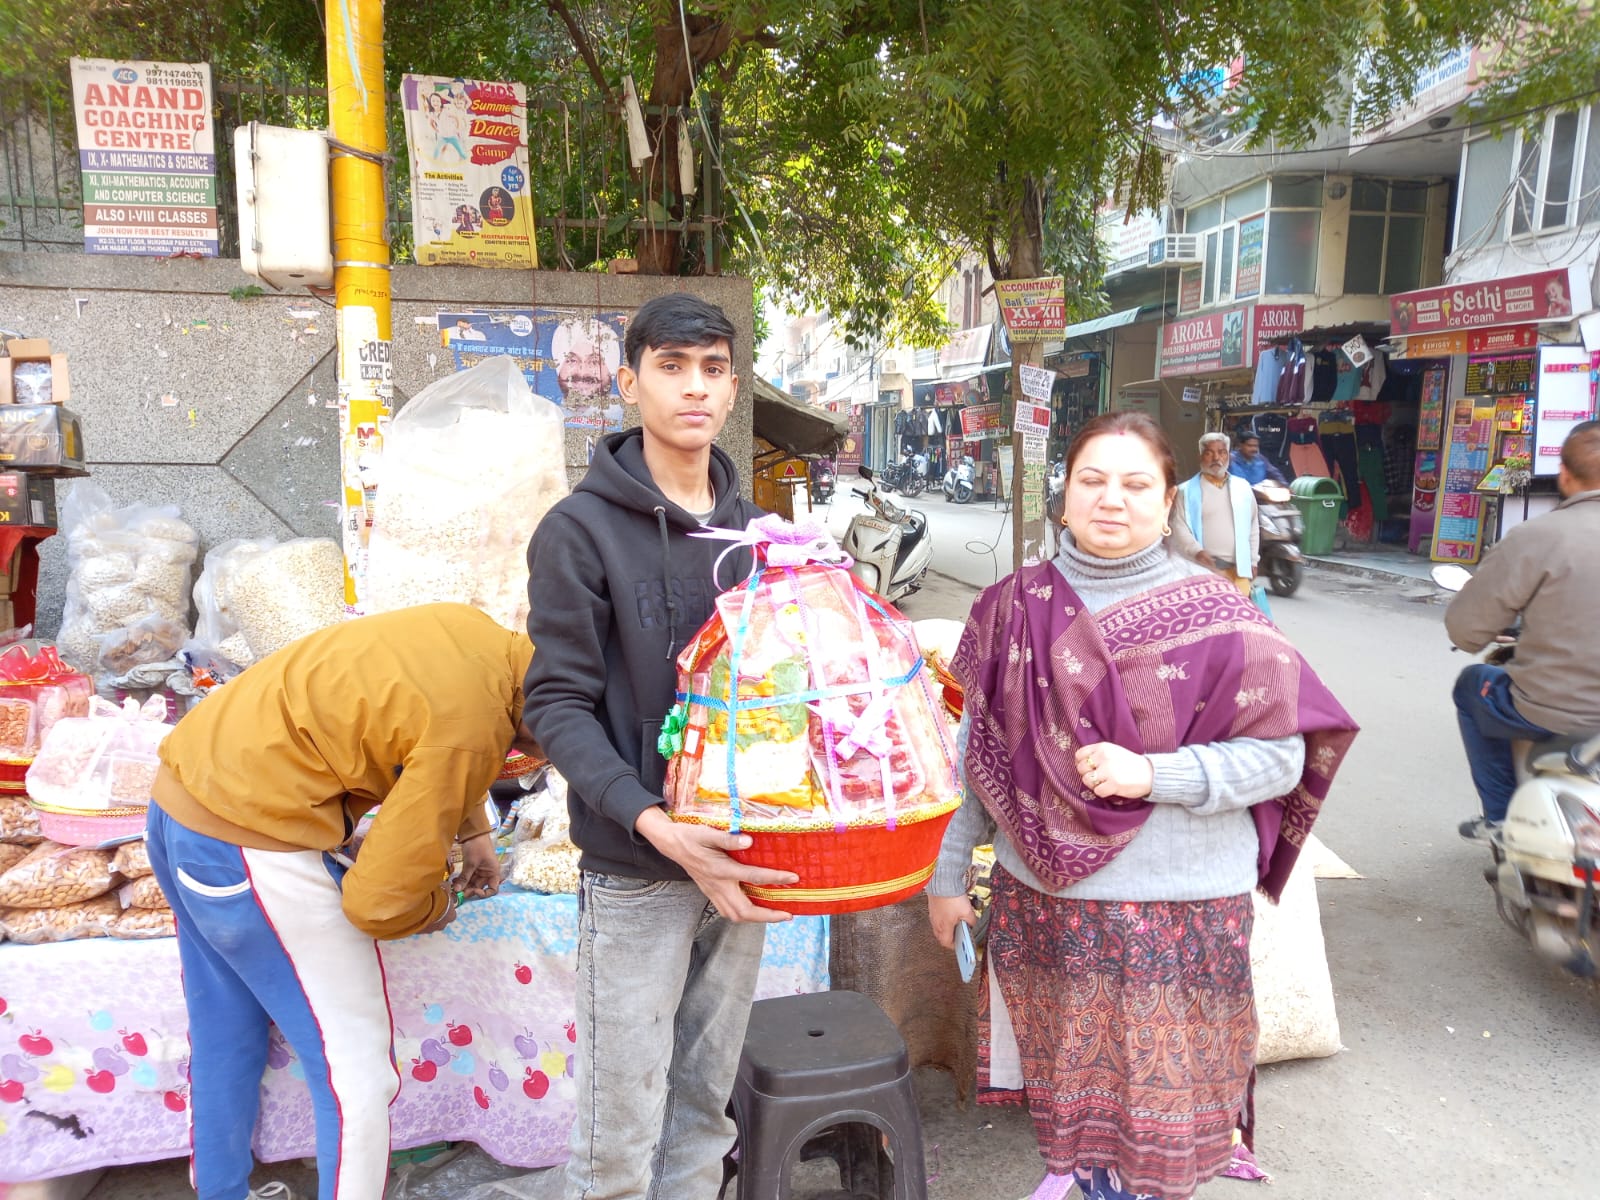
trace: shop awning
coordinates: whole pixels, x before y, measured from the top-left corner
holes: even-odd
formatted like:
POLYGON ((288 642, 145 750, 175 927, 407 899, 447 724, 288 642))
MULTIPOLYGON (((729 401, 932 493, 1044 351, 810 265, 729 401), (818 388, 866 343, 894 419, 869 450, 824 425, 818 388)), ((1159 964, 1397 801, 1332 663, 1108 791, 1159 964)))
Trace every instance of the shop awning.
POLYGON ((849 425, 845 419, 787 396, 764 380, 756 379, 754 387, 754 433, 792 455, 832 454, 848 433, 849 425))
POLYGON ((1144 305, 1111 313, 1101 317, 1067 326, 1064 332, 1064 341, 1097 333, 1134 323, 1144 309, 1144 305))
POLYGON ((951 335, 938 357, 939 378, 945 382, 971 377, 987 362, 992 332, 991 324, 962 330, 951 335))

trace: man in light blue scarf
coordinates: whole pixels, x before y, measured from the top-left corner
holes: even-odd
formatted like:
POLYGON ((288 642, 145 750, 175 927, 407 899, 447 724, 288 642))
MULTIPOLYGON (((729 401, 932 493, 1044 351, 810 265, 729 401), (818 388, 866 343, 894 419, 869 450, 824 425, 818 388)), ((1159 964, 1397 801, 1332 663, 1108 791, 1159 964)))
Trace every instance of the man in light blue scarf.
POLYGON ((1230 472, 1230 438, 1220 431, 1204 434, 1200 440, 1201 472, 1180 484, 1170 517, 1172 550, 1191 558, 1232 580, 1243 594, 1249 595, 1259 556, 1259 516, 1251 484, 1230 472))

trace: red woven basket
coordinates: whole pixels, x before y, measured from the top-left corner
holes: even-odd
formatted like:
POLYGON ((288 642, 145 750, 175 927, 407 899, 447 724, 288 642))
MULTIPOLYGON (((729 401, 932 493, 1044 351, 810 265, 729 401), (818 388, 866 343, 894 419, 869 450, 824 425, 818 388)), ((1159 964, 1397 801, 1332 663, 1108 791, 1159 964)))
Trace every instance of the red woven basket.
MULTIPOLYGON (((747 865, 793 872, 801 876, 796 884, 784 887, 742 886, 755 905, 798 915, 834 915, 888 906, 921 892, 932 875, 944 833, 959 801, 905 813, 891 830, 883 824, 850 825, 841 830, 828 826, 809 831, 744 829, 754 842, 748 850, 731 852, 734 859, 747 865)), ((715 823, 675 815, 674 819, 709 824, 715 823)))

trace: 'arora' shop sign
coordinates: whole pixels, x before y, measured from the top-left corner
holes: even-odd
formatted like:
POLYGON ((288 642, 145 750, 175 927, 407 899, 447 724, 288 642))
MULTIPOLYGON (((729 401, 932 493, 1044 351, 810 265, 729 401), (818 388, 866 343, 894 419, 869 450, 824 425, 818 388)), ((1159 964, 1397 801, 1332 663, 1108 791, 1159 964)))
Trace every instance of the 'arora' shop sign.
POLYGON ((1191 316, 1168 322, 1162 332, 1159 377, 1167 378, 1227 370, 1241 370, 1254 368, 1259 350, 1276 340, 1291 337, 1301 330, 1304 318, 1303 304, 1249 304, 1225 310, 1191 316))
POLYGON ((71 68, 84 204, 85 252, 161 256, 177 254, 218 255, 212 86, 209 65, 72 58, 71 68))

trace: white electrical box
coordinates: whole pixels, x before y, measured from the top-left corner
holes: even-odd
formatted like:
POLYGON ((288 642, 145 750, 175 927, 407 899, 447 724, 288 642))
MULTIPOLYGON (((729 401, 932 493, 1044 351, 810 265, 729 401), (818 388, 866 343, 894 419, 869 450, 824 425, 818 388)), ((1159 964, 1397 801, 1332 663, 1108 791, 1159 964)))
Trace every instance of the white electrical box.
POLYGON ((334 275, 330 218, 329 147, 324 132, 282 128, 251 122, 234 130, 234 144, 241 267, 246 273, 280 288, 311 286, 331 287, 334 275))

